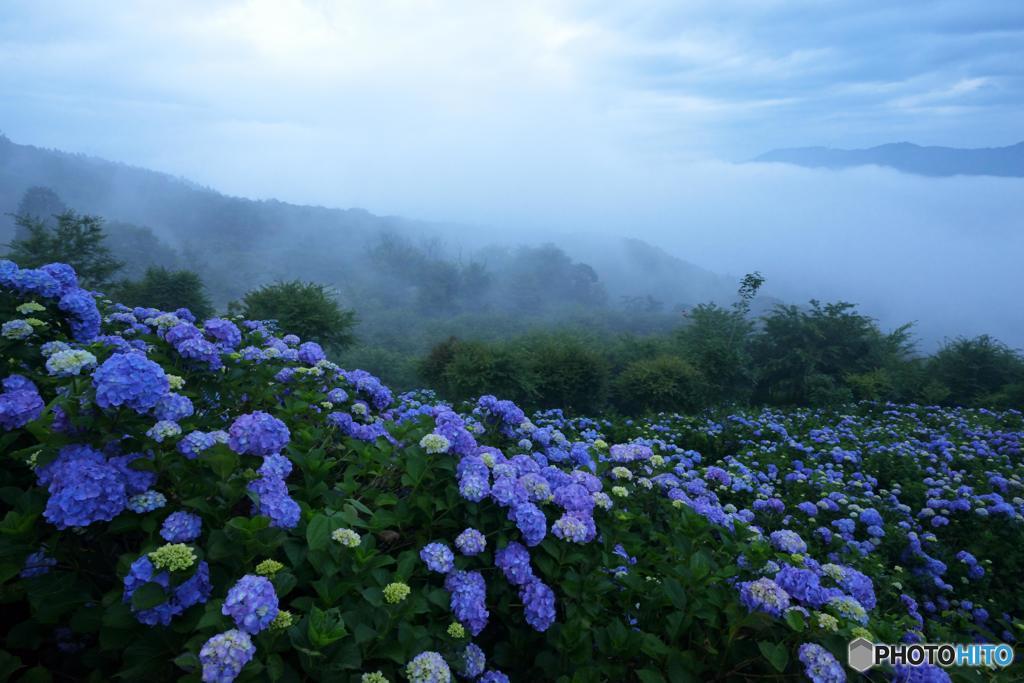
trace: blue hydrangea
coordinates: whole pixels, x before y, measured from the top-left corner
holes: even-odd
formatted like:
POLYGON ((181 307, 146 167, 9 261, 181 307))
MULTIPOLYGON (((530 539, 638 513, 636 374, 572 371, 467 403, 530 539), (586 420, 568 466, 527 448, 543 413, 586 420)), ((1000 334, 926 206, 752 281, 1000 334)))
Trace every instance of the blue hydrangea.
POLYGON ((467 628, 473 636, 478 635, 487 624, 489 613, 486 607, 486 583, 480 572, 455 570, 448 573, 445 580, 445 586, 450 595, 450 607, 455 618, 467 628))
POLYGON ((510 542, 506 547, 495 554, 495 565, 501 569, 509 582, 517 586, 522 586, 535 578, 532 571, 529 552, 526 547, 516 542, 510 542))
POLYGON ((762 611, 777 617, 790 606, 790 597, 787 592, 770 579, 763 577, 757 580, 744 582, 739 584, 740 596, 740 602, 751 612, 762 611))
POLYGON ((536 546, 543 540, 547 532, 547 521, 543 512, 535 505, 531 503, 521 503, 510 511, 509 518, 513 520, 521 533, 527 546, 536 546))
POLYGON ((133 467, 132 463, 140 459, 152 460, 152 456, 145 456, 140 453, 134 453, 111 458, 107 461, 120 472, 124 482, 126 494, 130 496, 136 495, 144 492, 151 488, 157 481, 157 473, 133 467))
POLYGON ((18 575, 23 578, 30 578, 43 575, 49 573, 50 569, 57 565, 57 560, 49 555, 45 547, 30 554, 26 559, 22 569, 18 575))
POLYGON ((474 556, 484 551, 486 544, 486 539, 480 531, 472 528, 468 528, 456 537, 455 542, 456 549, 462 554, 466 556, 474 556))
POLYGON ((101 317, 94 298, 90 293, 82 289, 75 288, 62 295, 58 303, 58 308, 67 314, 68 322, 71 328, 73 338, 80 342, 91 342, 99 335, 101 324, 101 317))
POLYGON ((240 454, 245 455, 267 456, 282 451, 290 439, 290 432, 285 423, 270 414, 260 411, 255 412, 242 415, 235 419, 228 430, 229 436, 228 444, 231 449, 240 454))
POLYGON ((222 348, 233 350, 241 343, 242 335, 238 327, 231 321, 221 318, 213 318, 205 321, 203 325, 204 331, 218 342, 222 348))
POLYGON ((302 362, 308 365, 314 365, 319 362, 326 359, 326 355, 320 345, 315 342, 310 341, 300 345, 298 351, 298 359, 302 362))
POLYGON ((800 536, 796 532, 789 530, 774 531, 770 535, 770 544, 777 550, 788 553, 805 553, 807 549, 807 545, 800 536))
POLYGON ((197 515, 183 511, 178 511, 169 515, 165 520, 160 531, 160 536, 170 543, 187 543, 195 540, 201 535, 202 519, 197 515))
POLYGON ((270 478, 284 479, 291 473, 293 466, 290 460, 286 457, 280 454, 275 453, 264 457, 263 463, 259 469, 258 474, 263 477, 270 478))
POLYGON ((487 670, 477 681, 477 683, 510 683, 508 676, 501 672, 496 670, 487 670))
POLYGON ((162 493, 152 490, 150 490, 130 497, 127 502, 126 507, 132 511, 141 514, 150 512, 154 510, 162 508, 167 503, 166 498, 162 493))
POLYGON ((194 408, 192 402, 188 397, 172 392, 162 397, 155 407, 154 414, 157 419, 163 421, 172 421, 177 422, 194 414, 194 408))
POLYGON ((56 262, 40 266, 40 270, 50 275, 60 286, 59 294, 62 295, 74 289, 78 288, 78 282, 77 275, 73 267, 63 263, 56 262))
POLYGON ((464 649, 460 657, 460 664, 458 670, 458 674, 463 677, 471 679, 475 679, 482 674, 486 665, 486 657, 482 649, 474 643, 468 643, 464 649))
POLYGON ((222 613, 232 618, 239 629, 251 634, 259 633, 268 627, 278 613, 278 600, 272 583, 265 577, 250 574, 242 577, 229 591, 222 608, 222 613))
POLYGON ((254 513, 269 516, 271 526, 278 528, 290 529, 296 527, 301 517, 301 507, 290 497, 287 486, 283 479, 275 477, 261 477, 250 482, 247 488, 258 497, 258 502, 254 507, 254 513))
POLYGON ((199 656, 202 667, 202 682, 207 683, 232 683, 248 662, 252 660, 255 653, 255 648, 249 635, 242 631, 234 629, 212 636, 203 646, 200 651, 199 656))
POLYGON ((918 666, 904 665, 898 665, 894 667, 894 674, 891 680, 894 683, 951 683, 952 679, 946 671, 937 666, 929 664, 923 664, 918 666))
POLYGON ((454 569, 454 555, 448 546, 442 543, 434 542, 423 547, 419 553, 420 557, 430 570, 439 573, 446 574, 454 569))
POLYGON ((554 623, 556 615, 555 610, 555 597, 552 589, 538 579, 535 578, 520 588, 520 597, 523 603, 525 620, 535 630, 539 632, 546 631, 554 623))
POLYGON ((588 514, 577 512, 565 512, 552 526, 552 532, 557 538, 571 542, 582 544, 592 541, 597 535, 596 526, 592 517, 588 514))
POLYGON ((194 459, 202 452, 214 446, 217 442, 212 433, 207 433, 200 431, 193 431, 182 438, 177 445, 177 450, 189 459, 194 459))
POLYGON ((176 586, 172 586, 171 573, 165 570, 158 573, 148 555, 143 555, 133 562, 124 580, 123 602, 130 604, 136 589, 148 583, 154 583, 162 587, 167 595, 166 601, 154 607, 132 611, 139 622, 149 626, 168 625, 172 619, 194 605, 204 603, 209 597, 212 590, 208 565, 204 560, 199 563, 191 577, 176 586))
POLYGON ((0 395, 0 426, 7 431, 20 428, 39 417, 43 412, 45 405, 34 384, 20 375, 11 375, 3 380, 3 391, 0 395))
POLYGON ((36 295, 46 298, 55 298, 59 296, 63 288, 59 281, 48 273, 40 269, 21 269, 15 271, 10 277, 10 286, 21 294, 26 295, 36 295))
POLYGON ((184 358, 206 364, 209 370, 216 370, 221 368, 223 364, 221 357, 221 349, 216 345, 201 337, 190 337, 182 341, 174 346, 175 350, 184 358))
POLYGON ((805 643, 800 646, 798 653, 799 659, 804 665, 805 674, 812 683, 845 683, 846 676, 842 666, 831 653, 818 644, 810 643, 805 643))
POLYGON ((107 462, 99 462, 89 459, 75 459, 62 466, 60 482, 57 486, 51 485, 51 493, 44 511, 44 518, 59 529, 71 527, 83 527, 98 521, 110 521, 125 509, 127 502, 124 480, 120 472, 107 462))
POLYGON ((110 357, 94 372, 93 383, 96 389, 96 404, 105 409, 125 406, 131 408, 139 413, 148 413, 169 391, 169 381, 163 369, 156 363, 137 353, 119 353, 110 357))

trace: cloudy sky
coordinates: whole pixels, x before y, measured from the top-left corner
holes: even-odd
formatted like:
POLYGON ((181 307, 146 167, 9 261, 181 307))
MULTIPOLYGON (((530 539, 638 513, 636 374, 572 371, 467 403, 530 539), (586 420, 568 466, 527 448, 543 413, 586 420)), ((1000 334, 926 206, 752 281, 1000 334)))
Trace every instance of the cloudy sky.
POLYGON ((0 130, 17 141, 85 152, 177 172, 246 196, 287 195, 304 201, 387 200, 377 187, 388 174, 439 173, 452 181, 493 174, 495 165, 522 170, 541 165, 545 175, 633 160, 645 165, 711 158, 740 161, 775 147, 806 145, 863 146, 904 139, 926 144, 993 146, 1017 142, 1024 87, 1024 3, 1008 0, 685 0, 618 2, 519 0, 514 2, 282 0, 68 1, 4 0, 0 19, 0 130), (287 183, 253 161, 257 153, 289 168, 287 183), (315 172, 345 181, 343 189, 315 172))
POLYGON ((1003 316, 1024 245, 1022 180, 969 178, 925 179, 874 169, 829 172, 740 163, 772 148, 811 145, 860 147, 896 141, 968 147, 1009 145, 1024 139, 1024 2, 1013 0, 666 0, 615 2, 576 0, 371 0, 182 0, 168 1, 5 0, 0 5, 0 130, 15 141, 85 153, 181 175, 234 195, 338 206, 477 226, 486 240, 596 230, 642 237, 706 267, 733 274, 760 268, 779 295, 852 298, 888 324, 922 316, 937 336, 1000 330, 1024 347, 1024 322, 1003 316))

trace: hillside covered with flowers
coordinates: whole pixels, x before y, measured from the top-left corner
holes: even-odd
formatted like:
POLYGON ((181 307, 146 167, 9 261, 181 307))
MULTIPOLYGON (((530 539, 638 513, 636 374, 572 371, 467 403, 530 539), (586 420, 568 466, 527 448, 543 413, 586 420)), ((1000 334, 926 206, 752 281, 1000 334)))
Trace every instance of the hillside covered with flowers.
MULTIPOLYGON (((836 410, 745 411, 723 419, 662 413, 632 420, 569 416, 556 409, 528 416, 513 403, 492 396, 448 406, 426 391, 394 395, 376 376, 330 362, 321 347, 263 321, 226 318, 197 319, 190 311, 123 307, 79 286, 74 269, 56 262, 33 270, 0 260, 0 448, 1 454, 0 576, 4 617, 0 672, 10 680, 347 681, 572 681, 847 680, 845 645, 859 635, 880 642, 1016 642, 1024 632, 1024 553, 1024 420, 1020 412, 861 402, 836 410)), ((922 666, 874 672, 870 680, 949 681, 947 672, 922 666)), ((1020 680, 1017 670, 973 672, 965 680, 1020 680)))

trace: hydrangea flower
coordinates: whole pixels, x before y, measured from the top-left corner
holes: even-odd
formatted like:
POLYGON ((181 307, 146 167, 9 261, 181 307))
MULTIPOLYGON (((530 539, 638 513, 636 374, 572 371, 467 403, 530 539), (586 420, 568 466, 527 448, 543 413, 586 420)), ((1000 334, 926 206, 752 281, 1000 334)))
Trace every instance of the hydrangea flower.
POLYGON ((154 414, 158 420, 176 422, 182 419, 192 416, 194 413, 194 408, 190 399, 185 396, 175 393, 169 393, 161 398, 155 407, 154 414))
POLYGON ((470 633, 475 636, 481 632, 488 622, 489 612, 486 607, 486 583, 480 572, 455 570, 448 573, 445 580, 445 586, 450 595, 450 606, 453 614, 457 620, 467 627, 470 633))
POLYGON ((442 435, 434 433, 430 433, 421 438, 419 445, 426 450, 427 454, 435 454, 444 453, 448 451, 451 445, 448 439, 442 435))
POLYGON ((126 507, 132 511, 140 514, 149 512, 163 507, 167 503, 166 498, 163 494, 153 490, 150 490, 130 497, 127 502, 126 507))
POLYGON ((271 577, 284 568, 284 564, 272 559, 266 559, 257 564, 255 570, 257 575, 271 577))
POLYGON ((415 656, 407 665, 405 670, 410 683, 451 683, 451 673, 447 664, 439 653, 431 651, 426 651, 415 656))
POLYGON ((20 578, 30 578, 43 575, 49 573, 50 569, 57 565, 57 560, 49 555, 46 549, 43 548, 32 553, 27 557, 23 566, 19 573, 20 578))
POLYGON ((180 425, 173 421, 167 420, 160 420, 147 431, 146 435, 158 443, 162 442, 180 435, 182 431, 180 425))
POLYGON ((93 374, 93 383, 96 389, 96 402, 101 408, 108 409, 126 406, 140 413, 147 413, 169 392, 169 383, 163 369, 156 363, 137 353, 118 353, 107 359, 93 374))
POLYGON ((555 620, 555 597, 553 592, 548 586, 538 579, 534 578, 520 588, 520 597, 524 605, 524 615, 527 622, 534 630, 541 632, 546 631, 555 620))
POLYGON ((68 349, 57 351, 48 357, 45 367, 50 375, 63 377, 80 375, 83 370, 89 370, 96 366, 97 358, 89 351, 68 349))
POLYGON ((753 581, 744 582, 740 584, 740 602, 750 611, 763 611, 777 617, 790 605, 790 597, 787 592, 770 579, 763 577, 753 581))
POLYGON ((516 542, 510 542, 505 548, 495 553, 495 565, 500 568, 510 583, 517 586, 522 586, 534 578, 530 561, 529 551, 522 545, 516 542))
POLYGON ((259 633, 269 626, 278 612, 278 600, 273 586, 267 578, 250 574, 242 577, 229 591, 222 608, 222 613, 232 618, 239 629, 251 634, 259 633))
POLYGON ((10 375, 2 381, 3 390, 0 394, 0 427, 7 431, 23 427, 30 422, 39 418, 45 407, 44 403, 34 383, 19 375, 10 375))
POLYGON ((340 528, 334 530, 331 535, 332 540, 347 548, 354 548, 360 545, 361 541, 360 535, 356 532, 347 528, 340 528))
POLYGON ((68 462, 60 469, 60 481, 50 487, 51 493, 44 511, 44 518, 59 529, 71 527, 83 527, 98 521, 110 521, 124 510, 128 502, 123 477, 115 467, 106 462, 98 462, 92 459, 76 459, 68 462))
POLYGON ((814 683, 845 683, 847 677, 842 667, 832 654, 819 645, 812 643, 805 643, 800 646, 798 653, 799 659, 804 665, 807 678, 814 683))
POLYGON ((454 556, 451 550, 443 543, 434 542, 423 547, 420 552, 420 557, 431 571, 446 574, 454 569, 454 556))
POLYGON ((468 528, 456 537, 455 542, 456 549, 462 554, 466 556, 474 556, 484 551, 486 544, 486 539, 482 533, 472 528, 468 528))
POLYGON ((486 665, 486 658, 483 650, 473 643, 468 643, 459 658, 458 674, 463 677, 472 679, 476 678, 482 674, 486 665))
POLYGON ((789 530, 781 530, 770 533, 770 545, 777 550, 788 553, 804 553, 807 549, 807 545, 797 533, 789 530))
POLYGON ((411 591, 410 587, 406 584, 401 582, 394 582, 385 586, 383 590, 383 594, 385 601, 389 604, 396 604, 402 602, 407 598, 411 591))
POLYGON ((34 334, 34 329, 26 320, 16 319, 3 323, 0 327, 0 335, 8 339, 15 340, 24 340, 34 334))
POLYGON ((202 679, 204 683, 232 683, 248 662, 252 660, 255 653, 255 647, 248 633, 235 629, 211 637, 203 646, 200 651, 199 656, 202 667, 202 679))
POLYGON ((509 514, 509 518, 513 520, 521 533, 527 546, 534 546, 539 544, 547 534, 547 522, 544 513, 535 505, 531 503, 521 503, 513 508, 509 514))
POLYGON ((202 519, 197 515, 183 511, 178 511, 171 514, 165 519, 160 531, 160 536, 170 543, 185 543, 193 541, 201 535, 202 519))
POLYGON ((228 445, 235 452, 244 455, 266 456, 281 452, 290 440, 290 432, 285 423, 270 414, 260 411, 256 411, 249 414, 242 415, 234 420, 228 431, 229 435, 228 445))
POLYGON ((168 543, 149 553, 148 556, 155 569, 159 570, 164 569, 171 571, 180 571, 191 567, 197 560, 194 550, 189 546, 183 543, 168 543))

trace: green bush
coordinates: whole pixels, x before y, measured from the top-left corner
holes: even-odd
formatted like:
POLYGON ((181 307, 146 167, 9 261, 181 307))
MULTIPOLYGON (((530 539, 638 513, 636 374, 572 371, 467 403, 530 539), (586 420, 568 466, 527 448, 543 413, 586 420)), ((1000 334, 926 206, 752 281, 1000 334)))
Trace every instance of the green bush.
POLYGON ((241 301, 232 303, 228 310, 252 320, 273 320, 282 329, 306 339, 316 341, 328 348, 337 350, 346 348, 354 342, 353 328, 355 324, 354 312, 342 309, 331 291, 322 284, 294 280, 266 285, 245 294, 241 301))
POLYGON ((1024 359, 1020 354, 987 335, 972 338, 958 338, 947 343, 935 354, 928 364, 929 375, 949 390, 942 403, 956 405, 993 404, 1024 406, 1019 400, 1020 390, 1012 386, 1024 382, 1024 359))
POLYGON ((608 387, 608 365, 603 356, 578 338, 563 333, 561 334, 535 335, 518 344, 518 351, 525 356, 524 361, 533 378, 537 406, 543 408, 563 408, 579 414, 600 410, 606 403, 608 387))
POLYGON ((182 307, 188 308, 200 321, 213 315, 213 308, 205 291, 205 286, 197 273, 189 270, 172 270, 162 267, 152 267, 148 269, 139 281, 123 281, 113 288, 112 295, 126 305, 152 307, 172 311, 182 307))
POLYGON ((686 361, 676 356, 663 355, 630 363, 613 382, 613 395, 616 406, 626 414, 635 414, 662 411, 695 412, 705 407, 707 384, 703 374, 686 361))

